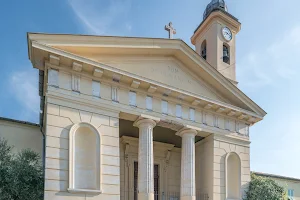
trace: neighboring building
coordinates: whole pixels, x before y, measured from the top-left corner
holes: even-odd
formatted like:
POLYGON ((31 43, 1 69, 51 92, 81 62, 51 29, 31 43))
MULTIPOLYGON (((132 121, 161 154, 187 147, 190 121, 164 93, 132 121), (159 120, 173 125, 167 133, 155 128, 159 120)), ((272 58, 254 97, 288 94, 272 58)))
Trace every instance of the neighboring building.
POLYGON ((266 177, 270 178, 274 180, 286 189, 286 190, 289 200, 300 200, 300 179, 288 177, 277 175, 264 173, 258 172, 251 172, 258 176, 266 177))
POLYGON ((40 128, 38 124, 16 120, 0 117, 0 137, 6 139, 8 142, 8 144, 14 146, 13 150, 14 152, 18 152, 25 149, 30 149, 38 153, 42 156, 43 148, 43 136, 40 130, 40 128))
MULTIPOLYGON (((41 120, 41 129, 45 136, 45 200, 107 200, 166 200, 207 200, 242 199, 250 179, 250 152, 249 127, 262 119, 267 113, 242 92, 237 86, 235 66, 235 38, 241 27, 240 21, 228 13, 224 0, 212 0, 206 9, 201 23, 192 36, 191 41, 195 47, 195 51, 179 39, 140 38, 28 33, 28 51, 33 67, 40 71, 41 120)), ((170 31, 170 38, 174 32, 171 24, 165 28, 170 31)), ((36 144, 42 143, 42 138, 38 138, 36 144)))

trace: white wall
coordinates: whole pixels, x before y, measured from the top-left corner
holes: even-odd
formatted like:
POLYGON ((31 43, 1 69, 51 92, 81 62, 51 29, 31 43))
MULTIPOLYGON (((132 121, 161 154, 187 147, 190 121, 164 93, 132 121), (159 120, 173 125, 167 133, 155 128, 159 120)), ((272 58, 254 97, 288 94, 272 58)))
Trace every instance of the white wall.
POLYGON ((43 138, 39 126, 30 125, 4 120, 0 120, 0 137, 2 137, 6 139, 7 140, 9 145, 13 145, 14 147, 13 151, 16 152, 20 151, 24 149, 28 149, 28 148, 36 152, 41 156, 42 156, 43 146, 43 138))

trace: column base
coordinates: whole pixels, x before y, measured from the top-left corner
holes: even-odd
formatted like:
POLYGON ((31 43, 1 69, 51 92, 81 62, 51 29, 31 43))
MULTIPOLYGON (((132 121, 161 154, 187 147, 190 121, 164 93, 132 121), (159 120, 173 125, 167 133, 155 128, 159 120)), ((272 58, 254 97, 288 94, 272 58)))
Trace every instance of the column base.
POLYGON ((138 193, 138 200, 154 200, 154 194, 152 193, 138 193))
POLYGON ((181 195, 180 200, 196 200, 196 197, 194 196, 182 196, 181 195))

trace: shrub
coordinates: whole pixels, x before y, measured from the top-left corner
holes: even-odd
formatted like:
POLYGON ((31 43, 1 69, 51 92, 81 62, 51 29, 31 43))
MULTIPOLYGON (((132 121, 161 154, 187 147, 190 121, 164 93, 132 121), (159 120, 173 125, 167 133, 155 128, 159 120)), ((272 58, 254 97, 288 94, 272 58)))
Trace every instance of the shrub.
POLYGON ((40 156, 36 153, 31 150, 24 150, 16 154, 12 153, 13 147, 8 145, 6 140, 0 137, 0 200, 43 200, 43 171, 40 156))
POLYGON ((249 188, 247 192, 246 193, 246 198, 243 200, 287 200, 286 195, 285 189, 276 182, 273 180, 269 178, 257 176, 253 174, 251 174, 251 180, 249 184, 249 188))

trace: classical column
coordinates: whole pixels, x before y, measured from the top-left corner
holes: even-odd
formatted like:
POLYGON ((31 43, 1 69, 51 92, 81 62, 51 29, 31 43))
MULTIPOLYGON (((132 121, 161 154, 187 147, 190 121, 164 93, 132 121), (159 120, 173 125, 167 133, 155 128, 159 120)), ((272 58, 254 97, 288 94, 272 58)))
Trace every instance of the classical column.
POLYGON ((148 119, 142 119, 135 122, 135 127, 136 125, 139 129, 139 141, 138 164, 138 200, 154 200, 154 173, 153 150, 153 128, 154 128, 156 124, 154 120, 148 119))
POLYGON ((176 134, 182 137, 181 158, 181 185, 180 196, 180 200, 194 200, 196 199, 195 194, 196 196, 195 187, 195 137, 197 133, 197 131, 192 129, 187 129, 180 131, 176 134))

